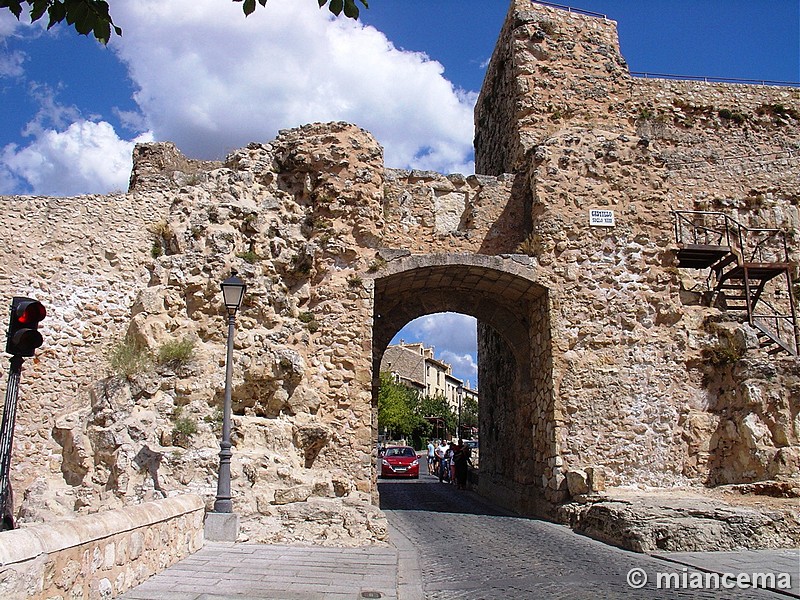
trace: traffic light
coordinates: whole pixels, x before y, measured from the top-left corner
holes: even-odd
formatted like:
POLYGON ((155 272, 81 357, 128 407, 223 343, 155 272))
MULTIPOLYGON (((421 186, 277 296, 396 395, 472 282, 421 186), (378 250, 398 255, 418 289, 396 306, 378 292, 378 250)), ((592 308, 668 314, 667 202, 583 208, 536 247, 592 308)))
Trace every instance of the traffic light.
POLYGON ((12 301, 10 321, 8 326, 6 352, 14 356, 33 357, 36 349, 42 345, 43 341, 42 335, 38 331, 39 322, 46 317, 45 307, 39 302, 30 298, 22 297, 14 297, 12 301))

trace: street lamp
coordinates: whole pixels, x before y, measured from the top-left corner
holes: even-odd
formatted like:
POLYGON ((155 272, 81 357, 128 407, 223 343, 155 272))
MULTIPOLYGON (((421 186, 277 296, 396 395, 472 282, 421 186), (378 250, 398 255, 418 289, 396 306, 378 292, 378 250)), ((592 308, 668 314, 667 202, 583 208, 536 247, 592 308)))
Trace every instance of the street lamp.
POLYGON ((235 315, 241 305, 246 288, 246 284, 233 271, 230 277, 221 283, 224 303, 227 311, 228 323, 226 369, 225 389, 223 411, 222 436, 219 455, 220 461, 216 499, 214 504, 213 513, 232 513, 230 464, 232 455, 231 448, 231 391, 233 343, 235 315))
POLYGON ((461 425, 462 405, 463 385, 459 384, 456 390, 458 403, 458 419, 457 436, 457 440, 461 440, 462 437, 461 432, 461 425))

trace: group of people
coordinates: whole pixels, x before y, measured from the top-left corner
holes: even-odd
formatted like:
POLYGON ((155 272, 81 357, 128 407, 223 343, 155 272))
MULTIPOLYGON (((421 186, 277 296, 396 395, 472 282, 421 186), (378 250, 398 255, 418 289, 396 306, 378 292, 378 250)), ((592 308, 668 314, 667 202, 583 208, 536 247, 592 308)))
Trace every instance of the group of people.
POLYGON ((457 485, 459 489, 466 489, 469 471, 471 464, 471 448, 463 443, 460 438, 457 443, 443 440, 429 440, 427 446, 427 462, 429 475, 438 475, 439 481, 451 483, 457 485))

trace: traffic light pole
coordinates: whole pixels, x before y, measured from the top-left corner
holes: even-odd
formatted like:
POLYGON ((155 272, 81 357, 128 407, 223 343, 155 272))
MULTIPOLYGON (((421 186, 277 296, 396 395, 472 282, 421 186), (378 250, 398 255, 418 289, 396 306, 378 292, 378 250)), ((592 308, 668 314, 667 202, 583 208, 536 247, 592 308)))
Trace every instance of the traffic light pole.
POLYGON ((20 377, 24 358, 20 356, 12 356, 3 414, 0 425, 0 529, 14 529, 12 500, 10 482, 10 468, 14 428, 20 377))

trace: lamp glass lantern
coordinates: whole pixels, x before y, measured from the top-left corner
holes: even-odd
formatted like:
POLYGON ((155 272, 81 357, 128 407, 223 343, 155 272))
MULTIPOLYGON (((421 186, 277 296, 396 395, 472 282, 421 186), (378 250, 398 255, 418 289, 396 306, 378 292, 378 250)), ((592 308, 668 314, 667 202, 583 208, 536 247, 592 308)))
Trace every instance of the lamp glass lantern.
POLYGON ((220 284, 222 290, 224 303, 229 315, 235 314, 240 307, 246 290, 246 284, 233 272, 230 277, 225 280, 220 284))

